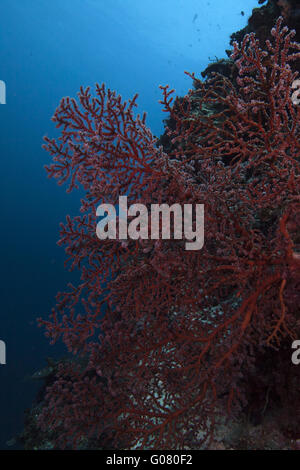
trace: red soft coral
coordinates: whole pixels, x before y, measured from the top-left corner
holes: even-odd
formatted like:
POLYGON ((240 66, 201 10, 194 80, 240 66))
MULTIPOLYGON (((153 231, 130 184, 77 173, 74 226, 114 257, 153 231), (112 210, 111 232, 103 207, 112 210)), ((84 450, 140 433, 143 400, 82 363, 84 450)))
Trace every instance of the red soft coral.
MULTIPOLYGON (((63 99, 53 118, 62 134, 57 141, 46 138, 45 148, 55 159, 46 171, 62 183, 69 181, 69 190, 81 185, 87 193, 82 202, 81 215, 62 224, 60 244, 65 244, 72 268, 79 267, 82 273, 80 285, 58 296, 58 305, 49 322, 42 321, 53 342, 62 336, 69 349, 82 359, 62 371, 47 395, 48 404, 41 418, 42 424, 59 430, 61 444, 75 446, 79 439, 88 435, 101 439, 102 445, 131 448, 181 448, 188 445, 207 443, 212 436, 215 418, 221 409, 225 413, 245 405, 247 397, 247 375, 257 369, 257 357, 262 357, 265 351, 286 347, 299 333, 299 158, 300 154, 299 133, 300 108, 291 101, 292 83, 297 77, 288 64, 300 56, 300 46, 292 41, 293 33, 283 27, 279 18, 264 51, 260 48, 254 34, 247 35, 240 46, 235 43, 232 57, 238 70, 236 83, 218 74, 204 83, 194 78, 196 86, 184 99, 173 101, 172 90, 162 86, 164 110, 169 113, 172 125, 167 131, 171 143, 167 154, 157 145, 142 116, 133 116, 136 97, 128 103, 102 85, 96 87, 96 97, 92 98, 89 89, 80 91, 79 100, 63 99), (103 202, 117 204, 119 194, 128 196, 128 203, 205 204, 205 244, 201 251, 185 251, 184 240, 129 240, 126 244, 116 240, 99 241, 96 235, 96 207, 103 202)), ((288 359, 284 368, 289 369, 292 365, 288 359)))

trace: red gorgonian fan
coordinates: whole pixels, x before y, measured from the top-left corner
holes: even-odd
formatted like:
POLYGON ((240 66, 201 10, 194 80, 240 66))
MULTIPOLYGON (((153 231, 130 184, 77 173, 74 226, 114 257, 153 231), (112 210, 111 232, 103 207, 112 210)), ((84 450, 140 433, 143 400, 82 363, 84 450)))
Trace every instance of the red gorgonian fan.
MULTIPOLYGON (((183 98, 174 100, 173 90, 162 86, 164 111, 169 113, 171 125, 165 130, 170 143, 168 152, 159 147, 145 123, 145 116, 134 116, 135 97, 127 103, 103 85, 96 87, 96 97, 92 97, 89 88, 80 90, 79 100, 63 98, 52 120, 62 132, 57 140, 46 138, 44 147, 53 157, 53 162, 47 169, 48 175, 69 186, 69 190, 81 186, 85 192, 80 215, 62 224, 60 244, 65 246, 72 268, 80 267, 81 283, 58 296, 58 304, 49 322, 42 321, 52 342, 61 337, 77 360, 62 368, 55 381, 48 390, 45 407, 40 419, 41 425, 57 431, 57 445, 76 447, 87 435, 108 447, 177 449, 208 444, 213 435, 214 423, 220 414, 233 413, 246 406, 249 395, 247 389, 248 375, 262 372, 258 359, 269 357, 291 347, 292 340, 299 337, 300 232, 299 127, 300 108, 291 101, 292 85, 298 75, 289 65, 300 56, 300 45, 292 41, 294 32, 287 29, 279 18, 263 51, 254 34, 246 35, 241 45, 235 44, 232 59, 238 72, 236 81, 217 74, 205 82, 193 78, 196 87, 183 98), (117 205, 119 195, 128 195, 128 203, 205 204, 205 244, 200 251, 185 251, 185 240, 99 240, 96 235, 96 207, 103 202, 117 205)), ((299 382, 284 391, 284 396, 299 400, 299 382)), ((282 370, 293 367, 288 354, 282 370)), ((276 381, 276 393, 281 388, 276 381)))

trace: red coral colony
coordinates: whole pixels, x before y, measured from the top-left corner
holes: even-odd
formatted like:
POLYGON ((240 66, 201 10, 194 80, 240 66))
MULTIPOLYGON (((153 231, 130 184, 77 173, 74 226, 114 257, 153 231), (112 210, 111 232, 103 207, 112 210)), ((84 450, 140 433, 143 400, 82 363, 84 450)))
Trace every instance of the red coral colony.
POLYGON ((291 362, 292 342, 300 337, 299 294, 300 274, 300 226, 299 127, 300 107, 292 98, 293 84, 299 75, 292 65, 300 58, 300 44, 292 40, 296 32, 282 25, 283 19, 279 17, 264 47, 253 33, 245 35, 240 45, 235 42, 231 58, 234 79, 214 72, 204 82, 189 74, 195 85, 184 98, 174 98, 174 90, 162 86, 162 105, 168 116, 166 131, 159 144, 146 126, 145 116, 135 115, 136 97, 127 102, 104 86, 96 85, 96 96, 92 97, 90 90, 81 88, 78 101, 67 97, 62 100, 52 119, 62 131, 57 140, 46 137, 44 147, 53 157, 53 163, 47 167, 48 176, 68 185, 68 191, 81 187, 86 194, 81 202, 81 214, 61 225, 60 245, 65 245, 71 268, 81 269, 81 283, 58 295, 58 303, 49 321, 40 320, 52 342, 62 339, 77 360, 62 364, 48 391, 39 421, 41 427, 56 432, 56 447, 76 448, 86 439, 93 439, 99 447, 113 449, 167 449, 204 448, 210 446, 219 425, 244 414, 258 422, 268 410, 277 410, 280 428, 292 439, 300 438, 300 369, 291 362), (99 240, 96 234, 96 207, 104 202, 118 205, 119 195, 128 195, 128 203, 205 204, 205 242, 202 250, 186 251, 185 240, 99 240))

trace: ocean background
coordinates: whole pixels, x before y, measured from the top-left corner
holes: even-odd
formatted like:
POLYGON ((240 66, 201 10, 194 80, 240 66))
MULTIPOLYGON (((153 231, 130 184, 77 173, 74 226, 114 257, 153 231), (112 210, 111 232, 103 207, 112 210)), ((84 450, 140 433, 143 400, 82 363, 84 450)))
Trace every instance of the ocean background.
MULTIPOLYGON (((127 99, 138 93, 139 112, 147 111, 147 123, 154 135, 159 136, 163 130, 162 120, 166 117, 161 111, 159 86, 168 84, 183 96, 193 84, 183 71, 195 72, 198 77, 209 63, 217 58, 226 58, 230 34, 244 27, 253 8, 259 6, 256 0, 8 0, 0 0, 0 79, 6 83, 6 105, 0 105, 1 207, 1 284, 0 340, 5 341, 7 349, 7 365, 0 365, 0 449, 8 449, 6 443, 23 430, 24 410, 31 406, 40 384, 29 379, 32 374, 45 366, 47 357, 60 357, 66 353, 62 343, 51 346, 37 325, 37 317, 47 318, 55 302, 56 293, 64 289, 68 282, 76 282, 79 276, 64 269, 64 250, 56 245, 59 235, 59 222, 64 221, 67 214, 76 215, 80 204, 78 193, 66 194, 64 188, 47 179, 44 165, 50 161, 50 156, 41 148, 43 135, 57 136, 51 117, 63 96, 75 97, 81 85, 85 87, 104 82, 127 99)), ((21 448, 17 443, 13 448, 21 448)))

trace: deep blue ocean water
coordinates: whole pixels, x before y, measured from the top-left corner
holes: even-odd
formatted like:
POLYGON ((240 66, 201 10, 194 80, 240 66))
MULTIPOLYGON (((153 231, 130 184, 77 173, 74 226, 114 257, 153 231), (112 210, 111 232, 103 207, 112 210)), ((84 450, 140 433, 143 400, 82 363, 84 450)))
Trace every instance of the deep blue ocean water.
POLYGON ((139 92, 139 111, 147 111, 147 122, 153 133, 159 136, 163 129, 162 119, 166 117, 161 111, 159 85, 169 84, 181 96, 192 86, 191 80, 184 75, 184 69, 199 75, 212 59, 226 57, 230 34, 244 27, 253 8, 257 6, 257 0, 5 0, 0 1, 0 79, 6 83, 6 104, 0 105, 1 205, 1 287, 0 340, 5 341, 7 349, 7 365, 0 365, 0 449, 7 449, 6 442, 22 431, 24 410, 31 406, 39 384, 26 378, 45 365, 46 357, 59 357, 65 353, 63 345, 50 346, 41 329, 37 328, 36 318, 40 316, 46 318, 54 305, 56 293, 64 288, 68 282, 77 279, 77 274, 66 271, 63 266, 64 250, 56 246, 60 221, 64 221, 66 214, 77 215, 80 200, 77 193, 66 195, 65 190, 46 178, 44 166, 51 159, 41 147, 43 135, 55 136, 55 129, 50 119, 62 96, 75 96, 81 85, 85 87, 104 82, 127 99, 139 92))

